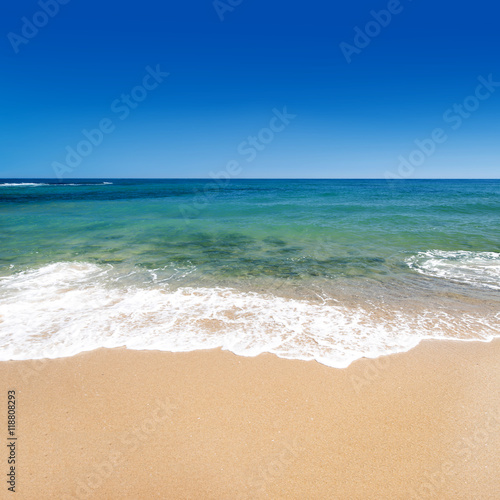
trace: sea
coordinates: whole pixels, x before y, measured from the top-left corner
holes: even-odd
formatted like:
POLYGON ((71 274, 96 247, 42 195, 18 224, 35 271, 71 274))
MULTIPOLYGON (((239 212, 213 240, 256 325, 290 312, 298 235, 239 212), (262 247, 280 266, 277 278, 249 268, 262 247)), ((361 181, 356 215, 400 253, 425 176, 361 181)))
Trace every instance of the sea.
POLYGON ((399 180, 75 179, 66 180, 0 179, 0 361, 65 357, 103 347, 177 352, 221 348, 246 357, 270 352, 282 358, 316 361, 340 369, 363 357, 371 358, 411 349, 424 339, 487 340, 500 336, 500 180, 399 180))

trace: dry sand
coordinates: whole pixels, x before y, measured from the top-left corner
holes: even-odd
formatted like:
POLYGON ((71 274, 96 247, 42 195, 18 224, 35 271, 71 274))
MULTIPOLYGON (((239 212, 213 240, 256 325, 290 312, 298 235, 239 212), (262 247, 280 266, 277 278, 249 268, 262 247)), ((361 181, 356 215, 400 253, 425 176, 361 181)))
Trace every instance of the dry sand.
MULTIPOLYGON (((248 359, 217 350, 186 353, 136 352, 123 349, 101 350, 59 360, 0 363, 1 415, 3 441, 7 444, 7 389, 16 390, 16 495, 8 491, 5 479, 0 491, 0 498, 34 499, 251 499, 255 498, 320 499, 397 499, 420 498, 459 499, 499 499, 500 491, 500 340, 491 343, 426 341, 412 351, 373 360, 362 359, 344 370, 328 368, 317 363, 283 360, 268 354, 248 359)), ((2 477, 6 478, 8 449, 4 443, 1 462, 2 477)))

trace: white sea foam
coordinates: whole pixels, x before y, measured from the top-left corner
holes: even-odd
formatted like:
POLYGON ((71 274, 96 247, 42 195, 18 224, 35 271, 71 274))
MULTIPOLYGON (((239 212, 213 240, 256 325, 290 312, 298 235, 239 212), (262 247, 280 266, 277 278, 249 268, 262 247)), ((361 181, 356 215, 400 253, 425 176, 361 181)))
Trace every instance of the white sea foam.
POLYGON ((52 184, 44 183, 38 183, 26 182, 24 183, 0 183, 0 187, 29 187, 50 186, 54 187, 61 186, 93 186, 112 185, 112 182, 90 183, 56 183, 52 184))
POLYGON ((500 253, 490 252, 454 251, 429 250, 431 251, 421 252, 407 260, 409 267, 422 274, 434 277, 442 278, 459 282, 500 290, 500 253))
POLYGON ((286 358, 318 361, 332 367, 344 367, 360 357, 374 357, 384 354, 409 350, 425 338, 451 338, 467 340, 488 340, 500 334, 500 316, 473 317, 470 313, 453 317, 442 311, 403 312, 369 306, 355 308, 238 291, 226 288, 184 288, 173 290, 157 285, 148 288, 132 286, 117 288, 113 267, 84 263, 54 263, 40 268, 17 273, 0 279, 0 360, 51 358, 68 356, 102 347, 109 348, 123 346, 133 349, 151 349, 177 352, 221 347, 240 355, 253 356, 267 352, 286 358))
POLYGON ((70 183, 54 184, 54 186, 60 185, 61 186, 95 186, 110 185, 114 184, 111 182, 103 182, 99 183, 70 183))
POLYGON ((0 183, 0 187, 31 187, 46 186, 50 184, 42 183, 0 183))

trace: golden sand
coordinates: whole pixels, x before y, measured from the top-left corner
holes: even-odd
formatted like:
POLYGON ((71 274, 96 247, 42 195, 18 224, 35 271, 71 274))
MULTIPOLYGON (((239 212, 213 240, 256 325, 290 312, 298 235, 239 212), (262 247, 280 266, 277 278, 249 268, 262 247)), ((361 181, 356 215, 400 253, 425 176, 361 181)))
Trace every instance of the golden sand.
MULTIPOLYGON (((218 350, 181 353, 130 351, 125 349, 101 350, 59 360, 0 363, 2 436, 7 444, 7 390, 16 390, 16 495, 9 493, 7 481, 1 481, 0 498, 34 499, 280 499, 397 499, 420 498, 459 499, 499 499, 500 491, 500 340, 491 343, 426 341, 410 352, 371 360, 363 359, 340 371, 317 363, 283 360, 268 354, 249 359, 218 350)), ((6 479, 8 450, 5 446, 0 469, 6 479)))

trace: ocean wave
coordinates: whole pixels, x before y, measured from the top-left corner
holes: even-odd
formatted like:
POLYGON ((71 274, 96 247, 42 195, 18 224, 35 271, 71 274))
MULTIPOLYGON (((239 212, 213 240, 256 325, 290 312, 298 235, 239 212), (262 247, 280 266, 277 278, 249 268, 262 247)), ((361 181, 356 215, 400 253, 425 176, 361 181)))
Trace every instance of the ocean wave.
POLYGON ((111 185, 114 183, 110 182, 102 182, 100 183, 64 183, 52 184, 56 186, 58 185, 61 186, 94 186, 111 185))
POLYGON ((43 186, 47 186, 50 184, 42 183, 0 183, 0 187, 34 187, 43 186))
POLYGON ((420 273, 428 276, 446 279, 477 286, 500 290, 500 253, 492 252, 452 251, 429 250, 425 252, 419 252, 418 254, 407 259, 407 263, 410 268, 420 273))
POLYGON ((324 302, 278 297, 271 294, 244 292, 229 288, 190 288, 169 289, 167 285, 146 287, 117 286, 114 266, 60 262, 0 278, 0 360, 52 358, 68 356, 102 347, 125 347, 138 350, 149 349, 175 352, 201 349, 222 348, 244 356, 253 356, 266 352, 290 359, 315 360, 331 367, 346 367, 356 359, 409 350, 425 338, 450 338, 468 340, 489 340, 499 334, 500 314, 477 316, 468 313, 453 317, 443 311, 403 311, 367 305, 352 307, 324 302))
POLYGON ((112 182, 88 183, 62 183, 58 182, 50 183, 41 183, 25 182, 23 183, 0 183, 0 187, 28 187, 49 186, 53 187, 62 186, 93 186, 112 185, 112 182))

